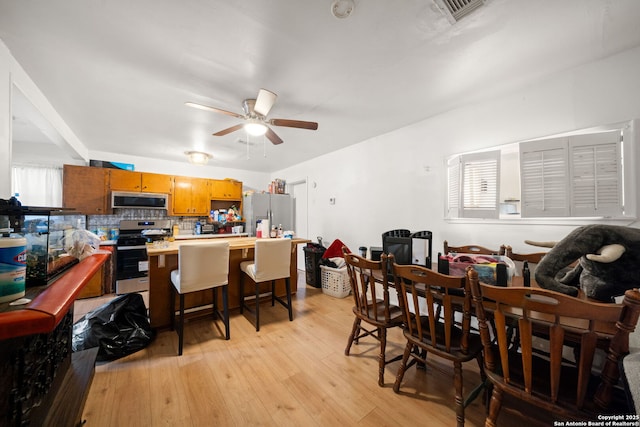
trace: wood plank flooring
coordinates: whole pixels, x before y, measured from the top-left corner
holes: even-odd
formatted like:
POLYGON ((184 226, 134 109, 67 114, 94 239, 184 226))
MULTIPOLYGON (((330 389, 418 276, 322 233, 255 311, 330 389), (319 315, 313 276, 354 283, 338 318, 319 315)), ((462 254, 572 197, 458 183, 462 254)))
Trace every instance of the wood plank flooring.
MULTIPOLYGON (((261 329, 258 334, 248 318, 236 311, 231 314, 231 340, 224 341, 222 322, 213 323, 209 318, 193 320, 185 324, 184 355, 177 356, 177 334, 172 331, 161 331, 150 346, 125 358, 98 364, 83 415, 88 427, 117 426, 404 426, 410 425, 455 426, 453 378, 432 369, 418 371, 414 366, 407 371, 399 394, 393 393, 392 386, 400 361, 387 366, 384 387, 377 386, 377 341, 367 338, 351 348, 351 356, 344 356, 344 350, 353 321, 352 298, 336 299, 304 283, 304 271, 294 297, 294 321, 289 323, 286 309, 279 305, 261 304, 261 329)), ((466 426, 484 426, 485 411, 480 397, 466 408, 466 426)), ((387 355, 391 357, 402 352, 405 342, 399 329, 389 332, 387 355)), ((103 303, 112 296, 76 301, 76 318, 103 303)), ((464 369, 465 393, 479 382, 478 366, 472 361, 464 369)), ((504 412, 499 416, 499 425, 507 426, 525 422, 526 418, 504 412)))

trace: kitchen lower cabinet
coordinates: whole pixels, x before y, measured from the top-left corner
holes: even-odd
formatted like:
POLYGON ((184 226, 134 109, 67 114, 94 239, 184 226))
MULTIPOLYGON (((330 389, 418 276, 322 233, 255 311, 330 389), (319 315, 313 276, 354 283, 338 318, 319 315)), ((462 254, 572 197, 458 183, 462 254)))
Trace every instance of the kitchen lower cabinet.
POLYGON ((63 170, 63 207, 68 208, 72 208, 81 213, 89 215, 96 215, 111 214, 108 201, 108 188, 109 170, 104 168, 69 165, 64 165, 63 170))

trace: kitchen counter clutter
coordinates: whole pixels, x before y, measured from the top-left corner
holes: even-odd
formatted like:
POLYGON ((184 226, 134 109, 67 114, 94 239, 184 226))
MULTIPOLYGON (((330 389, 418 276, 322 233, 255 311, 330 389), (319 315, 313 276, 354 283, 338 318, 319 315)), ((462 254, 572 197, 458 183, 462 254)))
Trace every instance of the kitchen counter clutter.
MULTIPOLYGON (((170 279, 170 272, 178 268, 178 249, 181 244, 206 244, 208 239, 194 239, 176 240, 172 242, 164 242, 160 245, 148 245, 147 250, 149 265, 149 315, 151 326, 155 328, 165 328, 170 326, 171 320, 172 285, 170 279)), ((229 263, 229 309, 239 308, 239 286, 241 278, 240 264, 242 261, 253 260, 256 237, 227 237, 230 246, 229 263)), ((185 309, 212 305, 212 292, 201 291, 185 295, 185 309)), ((298 238, 292 238, 290 279, 293 284, 297 283, 297 245, 309 243, 310 240, 298 238)), ((278 280, 276 284, 276 295, 285 296, 285 289, 284 280, 278 280)), ((218 304, 222 306, 222 300, 218 304)))
POLYGON ((248 237, 248 233, 239 233, 227 234, 229 233, 221 234, 210 233, 208 234, 202 234, 198 235, 194 234, 180 234, 174 237, 175 240, 181 240, 202 239, 226 238, 244 237, 248 237))

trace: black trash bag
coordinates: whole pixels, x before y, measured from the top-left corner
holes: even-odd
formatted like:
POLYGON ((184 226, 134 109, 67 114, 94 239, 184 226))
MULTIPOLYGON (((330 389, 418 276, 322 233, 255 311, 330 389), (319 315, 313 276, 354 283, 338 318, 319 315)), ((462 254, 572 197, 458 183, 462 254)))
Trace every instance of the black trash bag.
POLYGON ((155 337, 155 332, 151 327, 147 317, 147 311, 142 296, 136 292, 120 296, 86 314, 73 325, 72 348, 74 352, 99 346, 97 361, 103 361, 114 360, 133 353, 142 349, 151 343, 155 337))

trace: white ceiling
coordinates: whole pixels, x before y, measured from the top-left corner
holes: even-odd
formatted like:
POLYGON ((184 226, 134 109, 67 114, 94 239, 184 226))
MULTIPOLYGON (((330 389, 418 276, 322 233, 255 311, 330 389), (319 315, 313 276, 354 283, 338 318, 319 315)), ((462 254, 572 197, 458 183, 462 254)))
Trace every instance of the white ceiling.
MULTIPOLYGON (((464 105, 504 93, 554 73, 640 45, 640 0, 490 0, 473 14, 452 25, 432 0, 356 0, 353 15, 339 20, 330 13, 331 0, 127 0, 32 0, 26 1, 0 0, 0 38, 83 144, 91 151, 101 151, 187 162, 183 151, 197 149, 215 155, 209 165, 268 172, 281 169, 464 105), (183 106, 189 100, 242 114, 242 99, 255 97, 260 88, 270 89, 279 96, 268 117, 319 122, 318 131, 272 127, 285 142, 277 147, 252 136, 248 160, 244 130, 220 138, 210 134, 238 123, 236 118, 183 106)), ((29 142, 16 134, 17 143, 29 142)))

